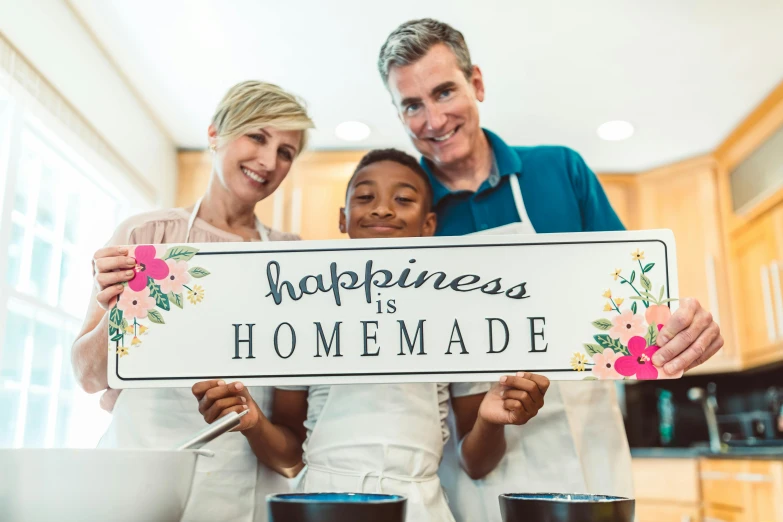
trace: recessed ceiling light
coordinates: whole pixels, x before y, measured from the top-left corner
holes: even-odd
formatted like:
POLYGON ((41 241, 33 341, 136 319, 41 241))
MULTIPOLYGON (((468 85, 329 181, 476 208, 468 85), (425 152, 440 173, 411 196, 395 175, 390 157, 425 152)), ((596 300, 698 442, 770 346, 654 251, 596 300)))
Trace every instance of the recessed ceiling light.
POLYGON ((370 134, 370 130, 369 126, 361 122, 355 121, 347 121, 339 124, 335 129, 335 133, 338 138, 348 141, 360 141, 366 139, 370 134))
POLYGON ((609 141, 621 141, 630 138, 634 132, 634 128, 628 121, 616 120, 604 123, 598 127, 597 132, 600 138, 609 141))

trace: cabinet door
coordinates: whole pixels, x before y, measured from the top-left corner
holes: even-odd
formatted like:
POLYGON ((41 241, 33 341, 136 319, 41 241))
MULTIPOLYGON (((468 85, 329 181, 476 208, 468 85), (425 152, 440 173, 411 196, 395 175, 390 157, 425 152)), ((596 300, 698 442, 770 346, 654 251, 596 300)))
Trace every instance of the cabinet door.
POLYGON ((676 242, 679 288, 679 297, 696 298, 703 307, 711 312, 721 327, 726 343, 722 350, 694 371, 708 372, 734 368, 737 364, 736 348, 732 342, 732 316, 729 304, 729 279, 719 211, 717 172, 711 163, 686 164, 678 169, 665 169, 660 172, 643 175, 639 182, 638 205, 639 229, 667 228, 672 230, 676 242))
POLYGON ((702 521, 698 507, 694 505, 678 505, 670 503, 657 503, 637 502, 635 506, 635 522, 697 522, 702 521))
POLYGON ((780 302, 780 267, 776 262, 778 251, 775 213, 765 213, 752 221, 735 233, 732 243, 732 256, 734 261, 735 273, 739 342, 743 362, 748 365, 764 364, 783 356, 780 346, 783 333, 778 331, 783 325, 778 325, 778 315, 783 314, 780 302))

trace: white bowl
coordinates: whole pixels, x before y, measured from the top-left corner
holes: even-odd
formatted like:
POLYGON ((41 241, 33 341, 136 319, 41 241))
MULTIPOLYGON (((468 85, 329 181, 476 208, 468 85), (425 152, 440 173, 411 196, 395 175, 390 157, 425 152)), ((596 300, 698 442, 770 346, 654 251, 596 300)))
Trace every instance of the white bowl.
POLYGON ((117 522, 160 521, 180 521, 190 492, 198 454, 194 451, 106 449, 0 449, 0 520, 35 522, 42 521, 74 522, 107 521, 117 522))

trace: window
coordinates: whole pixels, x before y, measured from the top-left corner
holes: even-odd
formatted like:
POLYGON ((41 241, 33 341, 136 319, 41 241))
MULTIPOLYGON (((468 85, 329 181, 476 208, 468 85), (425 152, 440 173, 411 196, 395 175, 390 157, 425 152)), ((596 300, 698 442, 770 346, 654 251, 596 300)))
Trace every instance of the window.
POLYGON ((106 186, 105 181, 37 119, 0 89, 0 186, 3 196, 0 202, 0 339, 0 447, 93 447, 105 429, 110 417, 98 407, 99 395, 87 396, 75 382, 70 365, 70 348, 81 326, 91 291, 91 259, 93 252, 109 238, 118 222, 140 204, 106 186))

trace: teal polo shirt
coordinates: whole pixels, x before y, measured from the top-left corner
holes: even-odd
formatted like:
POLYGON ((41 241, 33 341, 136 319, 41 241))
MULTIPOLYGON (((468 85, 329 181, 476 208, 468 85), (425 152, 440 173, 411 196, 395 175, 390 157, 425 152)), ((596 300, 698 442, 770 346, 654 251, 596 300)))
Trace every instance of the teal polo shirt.
POLYGON ((508 176, 517 173, 527 214, 537 233, 542 233, 625 230, 623 225, 611 206, 597 178, 578 153, 566 147, 556 146, 510 147, 494 133, 483 129, 494 154, 496 167, 476 191, 451 191, 435 178, 428 160, 422 158, 421 164, 429 176, 433 189, 433 209, 438 216, 437 236, 454 236, 478 232, 520 221, 508 176))

